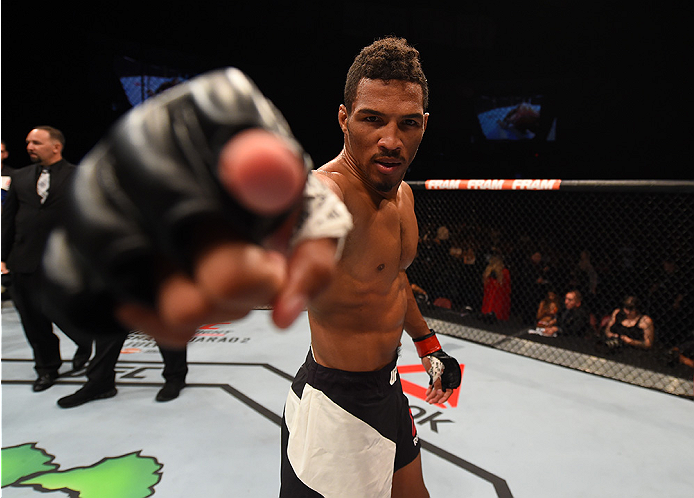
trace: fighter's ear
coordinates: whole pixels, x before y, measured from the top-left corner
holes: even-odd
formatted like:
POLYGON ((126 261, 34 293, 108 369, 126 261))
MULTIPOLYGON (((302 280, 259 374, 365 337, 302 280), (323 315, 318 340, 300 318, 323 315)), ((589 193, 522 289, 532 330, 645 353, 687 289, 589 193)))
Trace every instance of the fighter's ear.
POLYGON ((342 103, 339 107, 338 114, 338 120, 341 130, 342 128, 343 133, 346 133, 347 129, 347 125, 348 113, 346 106, 342 103))

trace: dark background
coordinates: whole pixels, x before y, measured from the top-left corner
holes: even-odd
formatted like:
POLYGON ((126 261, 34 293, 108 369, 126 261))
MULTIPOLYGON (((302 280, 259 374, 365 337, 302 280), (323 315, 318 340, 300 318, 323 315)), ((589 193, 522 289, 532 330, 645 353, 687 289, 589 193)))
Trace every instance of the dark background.
POLYGON ((346 1, 342 2, 256 1, 241 7, 238 2, 193 2, 149 8, 143 3, 73 7, 55 2, 39 9, 4 4, 2 8, 2 136, 10 152, 9 164, 16 167, 28 163, 23 141, 30 128, 45 123, 62 129, 67 136, 66 158, 77 163, 116 118, 129 108, 114 68, 115 61, 127 57, 196 74, 205 70, 230 65, 243 69, 284 113, 294 132, 319 165, 337 155, 343 143, 336 119, 346 72, 359 49, 384 34, 404 36, 420 50, 431 93, 429 128, 408 178, 556 178, 569 179, 644 178, 665 179, 692 178, 688 122, 690 46, 684 39, 690 24, 685 2, 607 2, 603 5, 568 0, 512 1, 462 1, 458 7, 445 8, 434 2, 346 1), (506 143, 481 141, 471 106, 477 96, 492 93, 543 93, 546 97, 543 115, 557 117, 557 140, 506 143))

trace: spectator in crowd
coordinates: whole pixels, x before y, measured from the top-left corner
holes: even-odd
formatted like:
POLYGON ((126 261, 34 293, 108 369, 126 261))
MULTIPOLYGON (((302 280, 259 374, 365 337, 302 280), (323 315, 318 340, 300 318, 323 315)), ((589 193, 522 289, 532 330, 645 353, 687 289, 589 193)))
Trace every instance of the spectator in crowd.
POLYGON ((624 344, 643 349, 650 349, 653 345, 655 337, 654 326, 652 319, 641 312, 639 299, 634 296, 627 296, 624 300, 622 306, 613 311, 610 319, 605 329, 605 334, 607 339, 618 340, 620 344, 624 344))
POLYGON ((638 270, 638 253, 636 245, 630 240, 624 238, 621 242, 621 247, 618 248, 617 253, 613 256, 617 259, 613 264, 616 271, 615 276, 619 285, 624 289, 631 289, 639 289, 640 280, 638 270))
MULTIPOLYGON (((55 227, 66 206, 68 186, 76 167, 62 157, 66 139, 61 131, 49 126, 39 126, 29 132, 26 139, 26 148, 33 165, 19 169, 14 174, 8 195, 2 209, 2 274, 11 272, 12 298, 22 323, 27 339, 33 350, 35 367, 38 377, 32 386, 35 392, 43 391, 51 387, 58 377, 62 363, 59 337, 53 332, 53 319, 46 314, 45 306, 38 298, 46 280, 41 267, 43 251, 50 231, 55 227)), ((73 358, 73 368, 80 371, 86 364, 92 352, 92 341, 84 332, 64 323, 55 324, 79 346, 73 358)))
POLYGON ((460 293, 461 307, 473 310, 480 310, 482 301, 482 287, 479 283, 482 279, 482 275, 484 267, 482 265, 483 261, 478 255, 473 242, 469 241, 463 246, 460 263, 458 266, 457 283, 460 293))
POLYGON ((677 359, 680 363, 692 368, 694 368, 694 338, 690 338, 690 339, 686 341, 672 350, 677 356, 677 359))
POLYGON ((450 245, 450 231, 446 225, 442 225, 437 228, 436 236, 434 240, 435 244, 443 248, 446 253, 450 245))
POLYGON ((504 265, 503 258, 499 255, 492 255, 483 273, 483 301, 481 311, 483 315, 494 315, 496 319, 504 321, 508 320, 510 315, 511 297, 511 277, 509 269, 504 265))
POLYGON ((415 283, 411 283, 411 287, 416 300, 418 304, 429 304, 428 293, 421 287, 415 283))
POLYGON ((587 292, 588 292, 594 295, 597 293, 598 275, 591 261, 591 256, 589 251, 583 250, 580 255, 577 267, 582 273, 580 279, 587 292))
POLYGON ((455 309, 479 310, 481 306, 481 271, 473 250, 464 244, 453 242, 449 250, 449 257, 447 260, 446 278, 448 290, 455 309), (476 298, 477 293, 480 297, 476 298))
POLYGON ((496 227, 488 227, 484 234, 484 238, 485 242, 484 247, 484 256, 487 262, 493 255, 504 254, 504 251, 502 245, 502 231, 496 227))
POLYGON ((686 282, 691 282, 691 278, 688 279, 686 273, 679 268, 672 257, 665 257, 662 262, 662 270, 655 278, 649 290, 648 299, 648 310, 654 322, 658 324, 658 342, 665 347, 671 347, 680 343, 692 325, 692 311, 686 282))
POLYGON ((579 258, 575 266, 572 270, 571 279, 571 286, 582 293, 584 302, 586 306, 593 310, 595 309, 598 283, 598 274, 591 261, 591 255, 589 251, 583 250, 580 254, 579 258))
POLYGON ((561 307, 561 303, 555 291, 553 290, 549 290, 545 298, 539 304, 537 312, 537 328, 545 328, 556 323, 556 319, 561 307))
POLYGON ((579 290, 573 290, 566 293, 564 301, 564 309, 560 311, 556 319, 555 323, 551 323, 541 332, 546 336, 565 336, 584 337, 590 332, 590 319, 589 314, 582 305, 582 296, 579 290))
POLYGON ((453 269, 448 267, 446 273, 440 270, 455 263, 450 254, 450 250, 452 246, 449 228, 443 224, 436 227, 435 236, 432 238, 430 233, 426 233, 424 237, 418 241, 418 254, 417 263, 409 269, 408 273, 424 272, 430 280, 425 285, 429 300, 433 303, 442 302, 448 303, 446 307, 451 307, 455 291, 452 287, 450 277, 453 269))
POLYGON ((517 275, 516 282, 519 284, 515 286, 514 299, 516 303, 515 307, 524 324, 535 324, 537 304, 545 297, 551 284, 552 269, 543 256, 542 252, 536 250, 527 258, 522 260, 517 270, 513 275, 517 275))

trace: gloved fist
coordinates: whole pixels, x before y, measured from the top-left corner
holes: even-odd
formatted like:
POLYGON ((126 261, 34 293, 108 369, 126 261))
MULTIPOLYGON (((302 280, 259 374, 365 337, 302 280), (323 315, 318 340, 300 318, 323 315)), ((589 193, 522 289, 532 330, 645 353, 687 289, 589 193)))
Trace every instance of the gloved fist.
POLYGON ((442 349, 426 356, 430 362, 431 366, 428 372, 430 379, 430 385, 433 385, 437 380, 441 379, 441 386, 443 390, 454 389, 460 386, 461 381, 460 366, 456 359, 446 354, 442 349))
POLYGON ((441 403, 445 402, 455 389, 460 386, 461 380, 461 373, 460 366, 457 360, 445 353, 442 349, 434 331, 429 334, 418 338, 413 339, 414 344, 421 359, 430 378, 430 386, 427 392, 427 401, 431 403, 441 403))
POLYGON ((276 304, 275 322, 287 327, 301 306, 325 285, 334 265, 336 243, 351 227, 351 218, 342 203, 326 188, 312 180, 312 189, 305 189, 313 164, 293 137, 284 118, 241 71, 231 68, 199 76, 143 103, 126 114, 80 164, 75 175, 64 225, 52 233, 43 262, 49 283, 46 304, 74 324, 88 330, 120 333, 125 328, 141 328, 166 342, 181 344, 203 323, 241 318, 257 305, 276 304), (313 228, 303 241, 291 240, 294 233, 306 232, 297 223, 310 223, 319 203, 325 216, 344 221, 323 230, 313 228), (295 296, 294 309, 288 310, 288 299, 295 296))

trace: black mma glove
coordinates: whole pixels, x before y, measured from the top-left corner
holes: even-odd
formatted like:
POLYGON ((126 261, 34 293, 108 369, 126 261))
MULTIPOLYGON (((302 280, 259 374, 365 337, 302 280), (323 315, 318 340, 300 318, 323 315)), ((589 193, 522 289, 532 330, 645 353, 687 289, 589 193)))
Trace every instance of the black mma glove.
POLYGON ((428 371, 430 378, 430 385, 440 378, 443 390, 454 389, 460 386, 461 380, 461 375, 460 366, 457 360, 445 353, 442 349, 433 329, 428 335, 413 339, 418 354, 421 359, 427 357, 430 361, 431 367, 428 371))
POLYGON ((81 162, 74 176, 64 225, 51 235, 43 258, 48 285, 44 303, 63 319, 83 328, 108 333, 122 333, 123 328, 113 317, 114 304, 122 299, 153 306, 157 279, 154 269, 162 261, 189 272, 192 267, 191 233, 200 223, 210 221, 256 244, 277 228, 295 208, 280 216, 262 217, 245 209, 223 189, 218 178, 217 165, 220 152, 229 139, 245 129, 260 128, 281 137, 304 161, 307 174, 312 168, 311 161, 294 139, 284 118, 241 71, 231 68, 208 73, 176 86, 129 111, 81 162))

